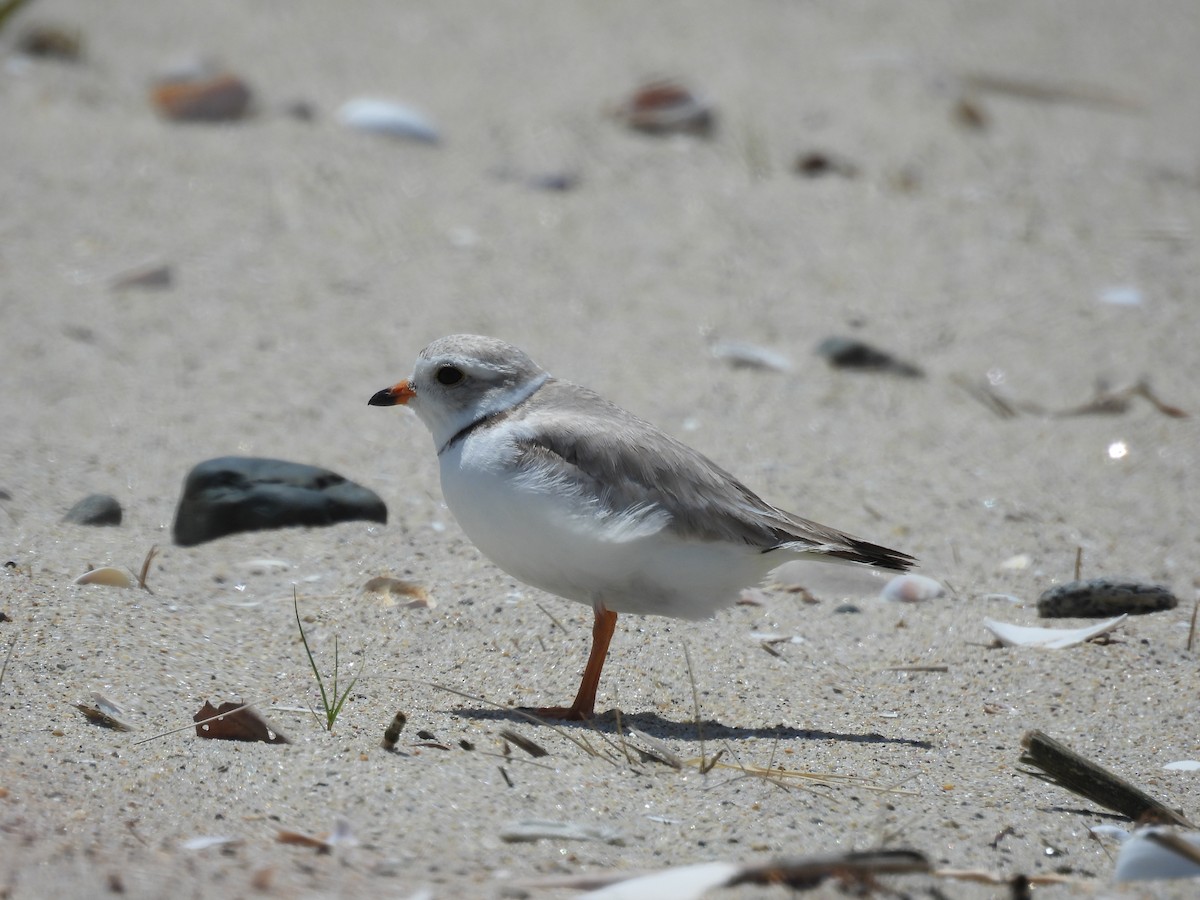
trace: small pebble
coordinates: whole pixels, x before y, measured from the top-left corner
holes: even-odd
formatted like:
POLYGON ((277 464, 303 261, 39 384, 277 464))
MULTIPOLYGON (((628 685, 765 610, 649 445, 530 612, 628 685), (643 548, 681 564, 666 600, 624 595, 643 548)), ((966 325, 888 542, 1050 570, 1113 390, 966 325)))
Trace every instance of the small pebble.
POLYGON ((113 279, 111 286, 112 290, 145 289, 157 290, 170 288, 173 282, 173 274, 170 266, 163 264, 151 264, 120 274, 113 279))
POLYGON ((814 178, 830 175, 835 175, 847 178, 854 178, 859 172, 858 166, 850 160, 840 156, 820 151, 810 151, 799 154, 792 167, 796 173, 809 178, 814 178))
POLYGON ((69 62, 78 62, 83 54, 83 39, 80 31, 56 25, 32 25, 25 29, 17 39, 16 46, 18 51, 30 56, 69 62))
POLYGON ((1037 600, 1038 616, 1046 618, 1104 618, 1123 614, 1138 615, 1176 608, 1179 600, 1164 586, 1133 582, 1119 582, 1101 578, 1070 582, 1048 589, 1037 600))
POLYGON ((252 96, 250 88, 239 78, 229 73, 223 73, 210 76, 188 77, 161 81, 151 90, 151 102, 164 118, 176 121, 227 121, 241 119, 247 114, 252 96))
POLYGON ((114 498, 109 495, 101 494, 92 494, 79 501, 65 514, 63 521, 74 524, 93 526, 117 526, 121 524, 123 515, 120 503, 114 498))
POLYGON ((924 373, 920 368, 895 358, 883 351, 856 339, 837 336, 832 336, 822 341, 817 348, 818 355, 825 357, 830 365, 839 368, 847 368, 888 373, 908 377, 922 377, 924 373))
POLYGON ((965 129, 976 131, 985 130, 989 125, 989 116, 984 108, 977 99, 966 97, 960 97, 952 107, 951 114, 952 120, 965 129))

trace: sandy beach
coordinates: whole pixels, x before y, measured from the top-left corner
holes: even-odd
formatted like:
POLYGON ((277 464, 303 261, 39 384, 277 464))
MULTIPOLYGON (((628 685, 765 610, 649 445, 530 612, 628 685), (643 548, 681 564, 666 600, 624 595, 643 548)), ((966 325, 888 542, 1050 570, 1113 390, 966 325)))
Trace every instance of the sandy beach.
MULTIPOLYGON (((156 3, 37 0, 0 29, 0 311, 0 613, 0 834, 0 895, 7 897, 576 897, 556 880, 885 848, 918 850, 934 869, 1065 880, 1036 888, 1037 897, 1192 897, 1197 881, 1113 884, 1116 843, 1088 829, 1130 821, 1020 771, 1021 735, 1038 728, 1200 822, 1200 773, 1163 768, 1200 757, 1197 649, 1186 649, 1200 586, 1200 315, 1200 8, 1193 2, 656 3, 156 3), (476 551, 442 503, 433 442, 414 415, 367 407, 372 393, 405 377, 423 345, 456 332, 496 335, 521 347, 557 376, 589 386, 700 450, 780 507, 911 554, 947 594, 915 603, 883 602, 885 576, 811 563, 702 623, 623 615, 605 671, 593 724, 532 724, 515 707, 568 702, 587 656, 591 610, 517 583, 476 551), (243 533, 187 548, 171 542, 183 478, 196 463, 226 455, 271 457, 327 467, 380 494, 389 520, 243 533), (1160 583, 1180 599, 1176 609, 1126 619, 1103 641, 1058 650, 996 647, 982 621, 1076 626, 1037 618, 1038 595, 1075 577, 1160 583), (250 115, 232 122, 171 122, 149 100, 154 79, 204 60, 241 77, 254 93, 250 115), (711 137, 632 131, 614 113, 641 83, 675 77, 714 110, 711 137), (439 132, 436 144, 352 130, 336 111, 353 97, 387 98, 418 110, 439 132), (199 738, 191 719, 205 701, 251 703, 289 745, 199 738), (857 338, 923 369, 920 379, 833 367, 815 349, 828 336, 857 338), (308 711, 321 697, 295 622, 294 597, 318 668, 351 690, 331 732, 308 711), (76 61, 28 56, 17 43, 32 25, 58 25, 83 41, 76 61), (116 497, 125 512, 118 528, 63 523, 71 504, 96 491, 116 497), (718 340, 747 342, 787 357, 790 371, 734 366, 711 352, 718 340), (600 839, 509 841, 513 825, 534 819, 588 826, 600 839), (153 546, 146 591, 72 583, 98 565, 137 571, 153 546), (97 692, 121 706, 128 733, 94 725, 75 708, 97 692), (380 575, 419 584, 429 604, 363 591, 380 575), (680 770, 628 749, 635 728, 686 762, 680 770), (1138 393, 1086 410, 1098 392, 1144 383, 1175 418, 1138 393), (280 841, 280 834, 332 835, 331 852, 280 841), (394 752, 379 743, 398 710, 408 719, 394 752), (156 284, 116 284, 149 266, 170 272, 156 284), (506 728, 548 751, 537 759, 500 734, 506 728), (797 171, 798 157, 831 160, 830 171, 797 171)), ((1010 888, 928 874, 883 878, 899 896, 1003 897, 1010 888)), ((711 897, 784 897, 786 888, 741 886, 711 897)), ((810 896, 845 896, 831 881, 810 896)))

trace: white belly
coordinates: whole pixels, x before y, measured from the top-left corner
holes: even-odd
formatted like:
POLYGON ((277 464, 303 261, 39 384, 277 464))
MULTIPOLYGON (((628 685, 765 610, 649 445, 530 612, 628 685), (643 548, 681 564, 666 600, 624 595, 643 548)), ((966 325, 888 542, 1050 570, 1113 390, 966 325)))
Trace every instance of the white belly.
POLYGON ((444 499, 462 528, 481 551, 502 569, 525 583, 569 599, 623 613, 654 614, 689 619, 704 618, 735 600, 739 589, 757 583, 772 568, 785 561, 774 554, 765 555, 750 547, 713 542, 697 543, 678 540, 668 527, 669 517, 660 509, 645 510, 641 516, 604 517, 596 505, 557 489, 550 481, 533 482, 508 476, 496 466, 500 448, 469 439, 446 450, 441 457, 441 477, 444 499))

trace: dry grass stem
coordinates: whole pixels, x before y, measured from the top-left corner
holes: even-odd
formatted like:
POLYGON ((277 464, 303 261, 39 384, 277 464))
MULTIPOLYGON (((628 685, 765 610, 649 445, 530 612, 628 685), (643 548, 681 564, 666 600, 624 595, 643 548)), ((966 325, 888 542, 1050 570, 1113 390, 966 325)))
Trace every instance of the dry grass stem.
POLYGON ((231 710, 226 710, 217 715, 212 716, 198 721, 193 721, 186 725, 153 735, 153 736, 133 742, 135 746, 141 744, 184 731, 193 730, 197 727, 237 713, 250 707, 252 703, 246 703, 231 710))
POLYGON ((153 593, 149 588, 147 582, 147 578, 151 563, 158 554, 159 550, 157 545, 152 545, 144 559, 139 573, 137 578, 139 587, 145 590, 149 593, 153 593))

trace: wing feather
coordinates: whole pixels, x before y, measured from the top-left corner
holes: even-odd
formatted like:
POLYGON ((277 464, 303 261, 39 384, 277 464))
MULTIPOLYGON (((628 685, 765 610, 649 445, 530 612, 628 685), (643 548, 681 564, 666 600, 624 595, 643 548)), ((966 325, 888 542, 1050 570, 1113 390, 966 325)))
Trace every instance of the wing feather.
POLYGON ((523 404, 523 425, 516 431, 515 448, 523 465, 554 467, 564 486, 596 498, 602 512, 617 519, 631 514, 638 520, 665 513, 670 517, 667 526, 683 537, 701 541, 741 542, 765 552, 779 550, 816 555, 903 571, 916 562, 910 556, 792 514, 768 504, 734 476, 698 452, 587 389, 552 379, 523 404), (571 428, 561 428, 561 410, 572 409, 571 428))

